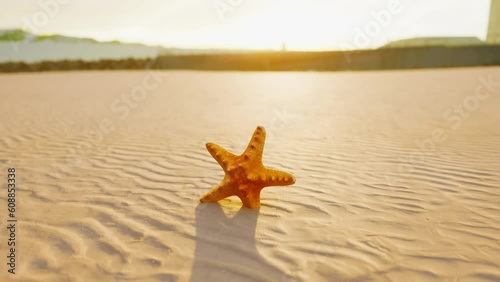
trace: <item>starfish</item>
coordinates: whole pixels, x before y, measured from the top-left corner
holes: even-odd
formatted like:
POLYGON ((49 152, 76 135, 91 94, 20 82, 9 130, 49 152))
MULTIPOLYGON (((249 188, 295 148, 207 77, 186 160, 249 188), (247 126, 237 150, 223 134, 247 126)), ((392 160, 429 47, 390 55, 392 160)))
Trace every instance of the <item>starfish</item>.
POLYGON ((295 180, 294 176, 286 172, 267 168, 262 164, 262 158, 266 134, 264 127, 259 126, 255 131, 249 144, 244 152, 240 155, 236 155, 213 143, 207 143, 206 147, 209 152, 224 170, 225 175, 221 182, 205 194, 200 199, 201 202, 216 202, 230 196, 238 196, 241 200, 244 206, 248 208, 256 208, 260 207, 260 193, 263 188, 269 186, 285 186, 294 184, 295 180))

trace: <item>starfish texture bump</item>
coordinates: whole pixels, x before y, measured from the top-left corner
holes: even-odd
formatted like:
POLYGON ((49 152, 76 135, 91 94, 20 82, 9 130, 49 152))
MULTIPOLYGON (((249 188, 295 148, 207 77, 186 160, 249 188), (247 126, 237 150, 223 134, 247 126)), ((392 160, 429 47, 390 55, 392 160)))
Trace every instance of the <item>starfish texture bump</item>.
POLYGON ((259 126, 255 131, 249 144, 245 151, 240 155, 236 155, 229 152, 218 145, 213 143, 207 143, 206 146, 208 151, 223 168, 225 175, 221 182, 200 198, 200 202, 216 202, 220 200, 234 195, 239 197, 246 208, 256 208, 260 207, 260 193, 263 188, 269 186, 283 186, 295 184, 295 177, 287 172, 266 168, 262 162, 262 157, 266 134, 264 127, 259 126))

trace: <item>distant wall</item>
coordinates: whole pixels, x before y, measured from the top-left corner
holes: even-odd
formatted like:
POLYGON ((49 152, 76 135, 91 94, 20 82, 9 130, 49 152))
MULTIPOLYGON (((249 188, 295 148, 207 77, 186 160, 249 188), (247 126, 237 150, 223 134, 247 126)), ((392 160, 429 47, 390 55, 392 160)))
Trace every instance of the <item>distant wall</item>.
POLYGON ((16 61, 30 63, 45 61, 74 60, 94 61, 104 59, 124 59, 132 57, 140 59, 147 58, 154 58, 158 55, 159 47, 129 44, 95 43, 90 42, 86 43, 82 42, 56 42, 48 40, 37 42, 30 42, 26 44, 22 42, 0 42, 0 62, 9 62, 16 61))
POLYGON ((431 47, 382 49, 347 52, 282 52, 247 54, 231 54, 179 56, 164 56, 158 58, 158 67, 165 69, 190 69, 213 70, 313 70, 323 71, 393 69, 438 68, 470 66, 500 65, 500 45, 484 45, 482 46, 458 47, 431 47))
POLYGON ((84 70, 121 70, 144 69, 150 69, 154 67, 155 61, 151 59, 134 59, 130 58, 125 60, 107 60, 91 61, 75 60, 53 61, 47 61, 29 64, 24 62, 16 62, 0 63, 0 72, 28 72, 51 71, 61 71, 84 70))

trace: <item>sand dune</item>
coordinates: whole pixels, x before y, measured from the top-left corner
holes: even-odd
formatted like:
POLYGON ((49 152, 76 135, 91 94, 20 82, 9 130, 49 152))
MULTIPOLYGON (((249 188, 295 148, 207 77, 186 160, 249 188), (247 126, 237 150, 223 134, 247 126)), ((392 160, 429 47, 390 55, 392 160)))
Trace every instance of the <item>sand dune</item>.
MULTIPOLYGON (((0 75, 0 160, 5 184, 7 167, 16 167, 18 183, 18 262, 16 275, 7 274, 5 248, 1 248, 0 281, 451 281, 500 281, 500 85, 483 82, 489 80, 500 81, 500 68, 473 68, 469 69, 352 73, 317 73, 161 72, 85 72, 0 75), (296 184, 288 187, 269 187, 262 191, 262 207, 257 210, 241 209, 239 198, 229 198, 217 204, 199 204, 198 198, 223 178, 223 172, 204 147, 206 142, 215 142, 236 153, 242 152, 257 124, 266 127, 268 135, 263 161, 265 165, 291 172, 296 176, 296 184)), ((7 192, 1 192, 2 211, 6 208, 7 192)), ((0 235, 1 246, 6 245, 7 235, 3 230, 0 235)))

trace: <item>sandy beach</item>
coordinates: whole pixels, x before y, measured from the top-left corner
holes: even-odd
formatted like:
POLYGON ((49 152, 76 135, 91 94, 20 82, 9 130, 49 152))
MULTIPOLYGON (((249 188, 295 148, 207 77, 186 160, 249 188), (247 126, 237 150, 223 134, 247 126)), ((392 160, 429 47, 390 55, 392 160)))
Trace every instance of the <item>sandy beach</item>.
POLYGON ((312 72, 275 72, 116 71, 58 72, 0 75, 0 196, 1 224, 7 227, 7 168, 16 169, 16 275, 8 274, 8 230, 4 226, 0 233, 0 281, 426 281, 454 282, 473 281, 500 281, 500 67, 454 69, 326 73, 312 72), (263 160, 266 166, 290 172, 297 178, 294 186, 265 188, 262 192, 260 209, 241 208, 241 201, 234 196, 215 204, 199 204, 199 197, 220 181, 225 173, 204 147, 207 142, 214 142, 239 155, 244 150, 254 130, 258 125, 266 127, 267 137, 263 160))

